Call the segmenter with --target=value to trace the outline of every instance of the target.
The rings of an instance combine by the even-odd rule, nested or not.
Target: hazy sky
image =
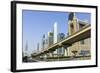
[[[23,24],[23,51],[25,48],[26,42],[27,40],[28,48],[28,52],[31,53],[31,52],[36,50],[37,48],[37,44],[38,42],[41,46],[41,42],[43,34],[47,35],[47,31],[48,32],[53,30],[53,26],[56,21],[58,26],[58,30],[59,34],[60,32],[65,34],[66,35],[68,31],[67,32],[68,28],[68,14],[70,13],[66,12],[57,12],[45,11],[41,11],[27,10],[23,10],[22,16],[23,18],[23,22],[22,20]],[[87,13],[76,13],[76,17],[81,20],[88,20],[89,24],[91,21],[91,14]]]

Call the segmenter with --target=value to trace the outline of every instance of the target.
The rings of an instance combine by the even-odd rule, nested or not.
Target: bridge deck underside
[[[38,56],[39,56],[43,54],[51,52],[62,46],[64,46],[64,45],[68,47],[69,46],[70,46],[75,42],[82,40],[86,38],[91,37],[91,26],[86,26],[88,27],[85,27],[82,29],[71,35],[67,37],[61,41],[54,44],[48,47],[44,50],[43,50],[35,55]]]

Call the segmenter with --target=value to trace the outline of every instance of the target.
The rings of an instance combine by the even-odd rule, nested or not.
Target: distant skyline
[[[65,33],[63,34],[67,35],[68,29],[68,14],[70,13],[66,12],[60,12],[48,11],[44,11],[28,10],[23,10],[22,12],[22,16],[23,20],[22,18],[23,26],[23,38],[22,36],[23,40],[23,51],[25,51],[25,47],[27,42],[28,48],[29,49],[27,49],[29,53],[31,53],[37,50],[37,45],[39,42],[41,48],[42,41],[41,43],[42,39],[44,33],[47,37],[47,33],[50,31],[53,31],[53,27],[55,22],[57,22],[58,29],[58,33]],[[76,17],[81,20],[87,20],[90,24],[91,22],[91,14],[89,13],[76,13]]]

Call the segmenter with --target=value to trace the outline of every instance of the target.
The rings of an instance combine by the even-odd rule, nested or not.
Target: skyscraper
[[[57,34],[58,34],[57,30],[58,32],[57,27],[57,22],[55,22],[54,25],[53,34],[54,32],[54,37],[53,41],[54,39],[54,44],[57,43]]]
[[[58,32],[57,27],[57,22],[54,23],[53,34],[54,32],[53,40],[53,44],[57,43],[57,36]],[[53,52],[54,56],[57,56],[57,49]]]
[[[77,19],[74,12],[70,12],[72,13],[69,13],[68,22],[68,27],[71,27],[67,29],[70,29],[68,31],[69,35],[70,35],[74,33],[78,30],[78,24]]]
[[[24,52],[24,56],[28,56],[28,42],[26,41],[25,49]]]
[[[48,46],[51,46],[53,43],[53,32],[48,32]]]
[[[63,33],[59,33],[57,36],[57,38],[58,42],[64,39],[65,38],[65,34]]]
[[[65,34],[63,33],[59,33],[57,39],[58,39],[58,43],[59,42],[65,38]],[[63,47],[59,47],[61,48],[57,49],[57,54],[60,55],[64,55],[64,48]]]
[[[42,49],[46,48],[45,47],[45,33],[42,38]]]
[[[39,43],[37,43],[37,52],[39,52]]]
[[[91,40],[90,40],[90,37],[86,38],[82,40],[78,41],[72,44],[73,45],[67,48],[67,51],[68,51],[68,56],[73,56],[73,55],[76,56],[76,55],[79,56],[79,55],[83,55],[84,56],[84,55],[90,55],[90,52],[89,51],[90,51],[91,47],[90,47],[91,46]],[[68,17],[68,28],[69,30],[68,30],[69,35],[72,35],[74,33],[81,30],[79,30],[86,26],[89,25],[89,23],[85,21],[78,19],[77,16],[75,15],[75,12],[71,12],[71,13],[70,12]],[[86,52],[86,51],[88,51]],[[83,46],[84,46],[84,47]],[[84,52],[85,52],[85,53]],[[87,52],[88,52],[88,53]]]

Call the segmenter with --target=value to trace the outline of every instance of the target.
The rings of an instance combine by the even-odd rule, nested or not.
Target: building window
[[[81,44],[85,44],[84,40],[81,40],[80,42]]]

